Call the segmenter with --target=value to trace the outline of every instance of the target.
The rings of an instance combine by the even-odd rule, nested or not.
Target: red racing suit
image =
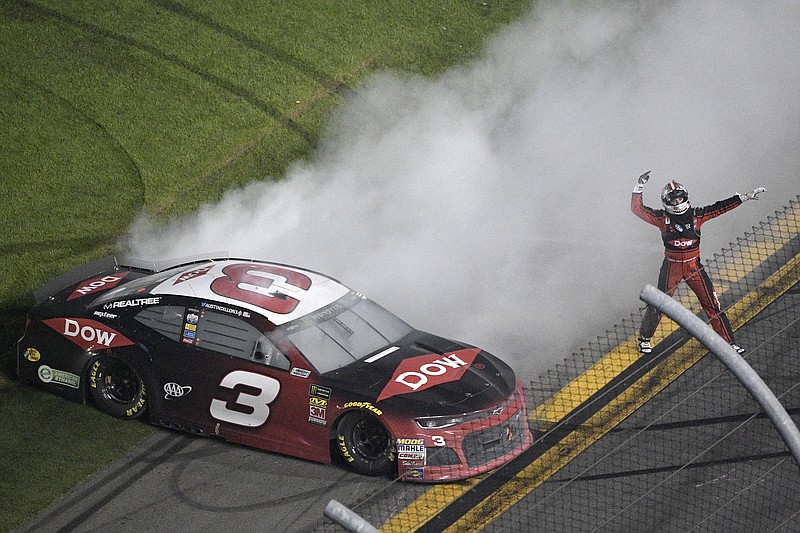
[[[655,210],[644,205],[641,193],[632,193],[631,210],[636,216],[660,229],[665,249],[665,257],[660,270],[658,282],[658,289],[672,296],[680,282],[684,280],[697,296],[715,331],[729,343],[733,343],[733,333],[729,322],[721,307],[711,281],[700,262],[700,229],[703,223],[737,207],[743,203],[738,194],[707,206],[692,208],[681,215],[672,215],[661,209]],[[648,339],[652,337],[661,318],[661,313],[652,306],[648,306],[641,325],[640,336]]]

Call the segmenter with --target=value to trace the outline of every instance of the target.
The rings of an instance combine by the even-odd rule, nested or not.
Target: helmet
[[[669,213],[675,215],[680,215],[688,211],[691,206],[688,199],[688,192],[683,185],[673,180],[662,189],[661,197],[665,210]]]

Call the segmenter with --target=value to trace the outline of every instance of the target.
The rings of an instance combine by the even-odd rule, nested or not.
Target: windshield
[[[328,307],[297,320],[286,328],[289,338],[320,373],[325,373],[345,366],[398,341],[413,330],[408,324],[373,302],[355,294],[351,293]]]

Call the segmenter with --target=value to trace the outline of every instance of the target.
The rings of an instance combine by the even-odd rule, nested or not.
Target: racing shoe
[[[652,346],[649,338],[639,337],[638,342],[638,351],[644,354],[648,354],[652,352]]]
[[[746,352],[746,349],[742,347],[741,347],[734,343],[731,343],[730,345],[737,353],[738,354],[742,354]]]

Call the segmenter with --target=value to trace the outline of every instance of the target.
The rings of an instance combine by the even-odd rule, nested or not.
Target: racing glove
[[[649,175],[651,171],[647,171],[639,176],[637,183],[633,190],[633,193],[642,193],[644,186],[649,179]]]
[[[741,200],[743,202],[750,200],[758,200],[758,194],[765,192],[766,188],[760,187],[750,192],[742,193],[738,193]]]

